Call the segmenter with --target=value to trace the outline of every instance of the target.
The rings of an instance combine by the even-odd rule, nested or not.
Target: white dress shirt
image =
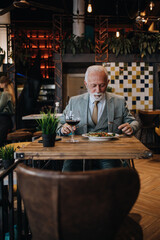
[[[103,112],[106,101],[105,94],[104,94],[103,98],[99,101],[97,105],[98,107],[98,122]],[[95,100],[90,94],[89,103],[89,108],[91,115],[92,116],[94,105]]]

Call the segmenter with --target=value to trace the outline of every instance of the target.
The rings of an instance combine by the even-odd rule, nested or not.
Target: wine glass
[[[66,114],[66,120],[65,118],[66,123],[70,125],[72,127],[71,136],[71,140],[70,138],[69,142],[78,142],[78,140],[75,140],[74,137],[73,130],[73,126],[76,126],[80,121],[80,119],[79,114],[72,113],[74,112],[70,110],[70,112],[69,110]]]

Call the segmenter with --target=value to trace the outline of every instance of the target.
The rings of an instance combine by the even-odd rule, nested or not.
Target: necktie
[[[97,105],[99,101],[95,101],[94,104],[93,112],[92,115],[92,119],[95,124],[97,124],[98,114],[98,106]]]

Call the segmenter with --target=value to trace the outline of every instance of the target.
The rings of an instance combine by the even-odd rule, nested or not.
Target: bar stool
[[[33,141],[38,138],[42,136],[42,131],[37,131],[33,133],[32,137],[32,141]]]
[[[7,134],[7,141],[10,142],[21,142],[28,141],[32,141],[32,134],[33,136],[32,132],[23,130],[22,128],[21,130],[19,129],[17,130],[16,130],[13,132]]]
[[[157,118],[157,115],[148,114],[142,113],[139,110],[139,118],[141,122],[140,139],[141,142],[149,148],[151,148],[151,149],[156,147],[156,137],[155,130]]]

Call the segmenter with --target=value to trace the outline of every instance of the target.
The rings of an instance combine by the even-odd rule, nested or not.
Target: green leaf
[[[55,133],[59,122],[59,118],[56,117],[55,113],[51,114],[51,111],[50,111],[46,114],[41,112],[42,116],[42,118],[37,120],[38,125],[38,129],[42,131],[42,133],[47,134],[51,134]]]
[[[151,55],[152,52],[150,47],[149,45],[147,49],[149,54]]]
[[[0,158],[2,158],[4,160],[13,160],[14,159],[14,155],[15,149],[13,146],[3,146],[5,147],[1,147],[0,150]]]

